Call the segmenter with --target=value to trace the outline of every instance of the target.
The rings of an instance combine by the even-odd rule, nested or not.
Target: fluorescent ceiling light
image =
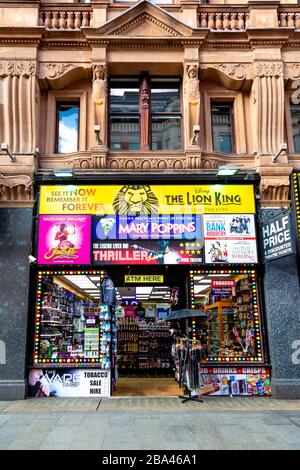
[[[84,275],[66,275],[65,278],[70,281],[74,284],[81,288],[89,288],[95,290],[97,290],[97,288],[93,282],[91,282],[89,278],[88,278]]]
[[[203,291],[207,290],[210,286],[208,285],[204,285],[200,286],[195,286],[194,291],[195,289],[195,294],[196,294]]]
[[[210,275],[206,276],[211,278],[219,277],[229,277],[233,275],[227,274],[212,274]]]
[[[152,291],[153,287],[136,287],[136,293],[139,294],[143,293],[147,294],[145,293],[150,293]]]
[[[218,169],[217,176],[232,176],[239,172],[239,170],[237,167],[229,166],[220,166]]]

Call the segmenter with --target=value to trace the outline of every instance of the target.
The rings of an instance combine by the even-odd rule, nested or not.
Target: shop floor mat
[[[53,397],[49,398],[45,398],[29,399],[17,401],[14,402],[3,410],[3,411],[7,412],[22,411],[26,412],[31,411],[95,411],[98,409],[100,401],[99,398],[56,398]]]

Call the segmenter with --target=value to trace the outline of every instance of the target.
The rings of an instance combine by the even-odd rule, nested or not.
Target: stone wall
[[[32,210],[28,208],[19,209],[15,208],[0,209],[0,261],[1,271],[0,296],[0,331],[1,351],[0,364],[0,400],[24,399],[25,395],[25,383],[26,349],[28,314],[29,263],[27,258],[30,253],[32,220]]]

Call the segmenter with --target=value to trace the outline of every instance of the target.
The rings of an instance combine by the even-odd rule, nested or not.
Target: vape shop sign
[[[263,224],[262,228],[263,240],[264,256],[266,261],[280,258],[291,254],[295,252],[295,245],[294,241],[291,217],[291,211],[289,210],[277,216],[271,218]]]
[[[102,369],[31,369],[28,376],[29,396],[34,397],[110,397],[110,370]]]

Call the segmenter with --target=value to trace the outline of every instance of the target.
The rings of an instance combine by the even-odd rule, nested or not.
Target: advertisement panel
[[[238,214],[226,215],[220,214],[218,215],[204,215],[204,233],[205,255],[205,262],[209,264],[212,263],[257,263],[257,250],[254,215],[250,214]]]
[[[28,377],[28,390],[29,396],[38,398],[39,397],[110,397],[110,370],[100,369],[80,369],[30,369]]]
[[[262,226],[264,257],[267,262],[268,261],[290,255],[290,254],[295,253],[295,241],[294,232],[292,228],[291,213],[290,209],[277,216],[275,216],[264,222]]]
[[[64,185],[40,186],[40,203],[39,208],[40,214],[90,214],[94,215],[101,214],[117,214],[121,215],[132,214],[146,215],[151,214],[191,214],[214,213],[255,213],[255,203],[253,185],[222,185],[215,185],[110,185],[97,186],[87,185]]]
[[[223,373],[220,369],[206,368],[200,369],[201,379],[200,393],[203,395],[211,395],[234,396],[244,395],[257,396],[270,396],[271,392],[270,371],[267,369],[255,369],[251,370],[250,368],[232,368],[231,372]]]
[[[102,215],[93,218],[93,263],[98,264],[108,264],[112,263],[123,264],[186,264],[203,262],[202,248],[203,244],[202,237],[202,216],[196,215],[156,215],[152,216],[146,215],[137,216]]]
[[[87,215],[80,216],[58,215],[45,215],[39,217],[38,250],[38,264],[90,264],[91,228],[91,216]]]

